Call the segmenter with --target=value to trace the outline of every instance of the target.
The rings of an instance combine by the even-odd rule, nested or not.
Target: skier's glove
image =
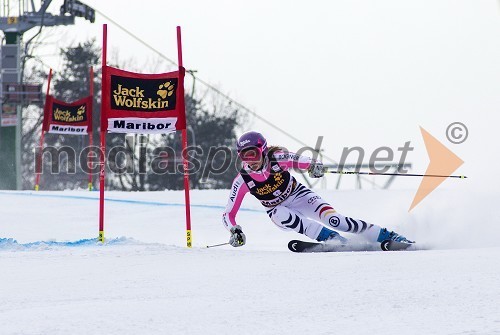
[[[311,178],[319,178],[323,176],[324,174],[324,167],[322,163],[320,163],[322,162],[312,161],[308,169],[308,173]]]
[[[231,234],[232,234],[228,243],[234,247],[239,247],[245,245],[246,241],[246,237],[245,235],[242,231],[241,226],[237,225],[234,225],[230,230]]]

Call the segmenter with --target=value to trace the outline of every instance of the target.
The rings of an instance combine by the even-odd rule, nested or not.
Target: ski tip
[[[409,248],[410,247],[415,245],[415,243],[407,243],[399,242],[391,240],[385,240],[383,241],[382,241],[380,246],[383,251],[392,251],[405,250]]]
[[[293,252],[299,252],[298,247],[297,249],[297,245],[298,245],[300,241],[296,240],[293,240],[289,241],[288,245],[288,249]]]

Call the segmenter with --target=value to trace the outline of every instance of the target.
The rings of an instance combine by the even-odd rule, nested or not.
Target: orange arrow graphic
[[[424,129],[420,127],[422,135],[430,161],[425,174],[450,176],[454,171],[465,162],[462,160]],[[428,195],[440,185],[446,178],[436,177],[423,177],[409,210],[410,211],[416,206]]]

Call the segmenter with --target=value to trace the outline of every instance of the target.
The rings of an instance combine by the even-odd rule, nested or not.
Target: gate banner
[[[104,242],[105,177],[106,165],[106,133],[111,132],[118,133],[161,134],[174,132],[180,130],[182,137],[182,150],[184,177],[186,232],[186,247],[192,247],[190,204],[189,189],[190,191],[187,149],[188,148],[184,94],[184,81],[185,71],[182,60],[181,31],[178,25],[177,32],[178,71],[156,74],[142,74],[118,69],[107,65],[107,25],[103,24],[102,70],[102,96],[100,138],[99,209],[99,231],[98,240]]]
[[[180,71],[158,74],[141,74],[122,70],[107,66],[103,66],[103,101],[101,117],[101,130],[117,133],[167,133],[186,128],[186,119],[183,104],[178,102],[183,100],[183,89],[179,89],[180,82],[179,77],[185,75]]]
[[[50,95],[47,95],[44,111],[44,118],[42,131],[50,133],[64,134],[87,135],[92,123],[92,95],[71,103],[67,103],[56,99]]]

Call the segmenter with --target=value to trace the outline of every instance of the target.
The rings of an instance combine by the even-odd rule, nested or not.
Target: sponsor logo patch
[[[338,227],[340,223],[340,219],[336,216],[331,216],[329,220],[329,224],[333,227]]]
[[[108,118],[108,131],[116,133],[167,133],[171,132],[176,131],[175,125],[177,121],[177,117],[171,117],[167,118],[150,118],[146,119],[140,118]]]
[[[49,128],[49,133],[64,134],[80,134],[82,135],[87,134],[87,126],[75,126],[63,125],[59,125],[52,124]]]
[[[321,199],[321,197],[319,196],[315,196],[311,197],[308,201],[309,204],[313,204],[314,203],[319,199]]]

